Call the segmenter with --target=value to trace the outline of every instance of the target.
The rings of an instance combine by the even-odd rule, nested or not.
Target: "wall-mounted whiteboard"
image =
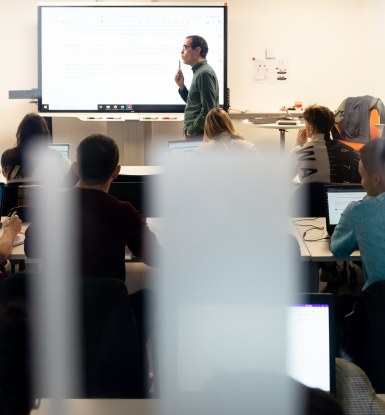
[[[52,3],[38,6],[39,70],[39,112],[184,112],[184,103],[178,93],[174,78],[180,62],[185,76],[186,86],[190,84],[192,76],[191,66],[184,66],[181,57],[181,49],[187,35],[199,35],[205,38],[209,45],[208,62],[216,72],[220,87],[220,104],[226,107],[227,73],[227,8],[226,4],[210,5],[164,5],[160,3],[140,5],[128,4],[112,5],[108,3],[95,3],[84,5]]]

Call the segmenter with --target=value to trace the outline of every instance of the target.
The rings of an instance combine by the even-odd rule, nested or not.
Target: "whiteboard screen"
[[[227,74],[227,9],[226,5],[208,6],[183,6],[147,5],[143,6],[125,5],[114,6],[94,4],[85,6],[69,5],[38,5],[39,55],[39,112],[183,112],[185,104],[179,95],[174,79],[180,61],[186,85],[190,85],[192,74],[191,67],[184,65],[181,59],[181,49],[186,37],[190,35],[199,35],[206,39],[209,49],[207,60],[216,72],[220,87],[220,105],[226,106]]]

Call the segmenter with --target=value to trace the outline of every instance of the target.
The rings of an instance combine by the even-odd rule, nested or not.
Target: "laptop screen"
[[[288,316],[288,374],[295,379],[304,384],[310,387],[319,388],[326,391],[335,391],[335,363],[334,340],[333,298],[331,294],[304,294],[299,297],[299,302],[289,307]]]
[[[349,204],[351,202],[360,200],[366,195],[366,191],[359,185],[344,185],[342,186],[325,186],[326,198],[326,218],[327,230],[330,236],[333,232],[335,227],[338,223],[341,215],[344,210]]]
[[[231,373],[247,369],[256,373],[264,368],[267,372],[274,364],[270,365],[269,360],[263,361],[248,350],[254,341],[256,346],[250,348],[254,351],[263,350],[264,339],[258,337],[257,328],[277,311],[273,306],[247,304],[243,305],[181,305],[175,314],[177,318],[177,345],[176,354],[177,365],[176,382],[180,391],[198,391],[206,385],[219,369]],[[286,362],[286,374],[305,385],[331,391],[335,391],[335,370],[333,300],[332,294],[300,294],[292,305],[287,307],[286,316],[287,327]],[[238,340],[242,345],[243,353],[231,354],[239,345]],[[191,341],[195,333],[200,333],[202,342]]]
[[[64,156],[68,158],[69,156],[69,149],[70,145],[68,144],[59,144],[55,143],[49,145],[49,148],[53,149],[59,152]]]
[[[4,192],[5,184],[1,182],[0,183],[0,215],[2,215],[2,209],[4,197]]]
[[[203,143],[203,141],[201,140],[194,140],[191,139],[187,140],[181,140],[169,141],[168,144],[168,154],[188,155],[192,154],[199,145]]]

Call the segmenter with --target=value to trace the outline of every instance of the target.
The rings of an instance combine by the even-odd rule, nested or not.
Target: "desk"
[[[147,223],[150,229],[157,237],[159,241],[161,241],[162,227],[162,218],[147,218]],[[11,263],[14,262],[19,262],[25,260],[24,243],[23,244],[15,246],[13,248],[11,255],[9,259]],[[23,234],[28,227],[30,223],[22,223],[22,231]]]
[[[285,136],[286,130],[293,129],[298,129],[303,128],[306,126],[303,124],[287,125],[275,123],[267,124],[254,124],[251,122],[247,120],[245,120],[246,123],[254,126],[258,128],[276,129],[279,130],[280,134],[280,145],[282,150],[284,150],[285,146]]]
[[[296,232],[295,237],[300,241],[300,249],[301,247],[301,242],[307,250],[301,251],[302,256],[304,251],[305,260],[310,261],[310,268],[311,272],[309,285],[309,289],[316,292],[319,291],[319,265],[323,262],[328,262],[347,261],[352,260],[357,261],[361,261],[361,256],[359,251],[354,251],[349,257],[335,257],[329,248],[329,239],[324,239],[328,237],[326,229],[326,220],[323,216],[322,218],[299,218],[293,219],[293,224]],[[303,236],[305,231],[307,230],[306,241]],[[310,229],[314,226],[321,229]]]
[[[131,413],[137,415],[144,415],[159,414],[160,401],[156,399],[66,399],[63,401],[66,411],[63,412],[73,415],[84,415],[88,414],[97,415],[104,415],[108,414],[121,415],[126,415]],[[48,399],[42,399],[39,408],[31,412],[31,415],[52,415],[51,401]]]

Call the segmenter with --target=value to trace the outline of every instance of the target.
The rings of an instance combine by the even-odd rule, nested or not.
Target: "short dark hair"
[[[305,109],[303,114],[303,118],[313,126],[319,133],[323,133],[325,135],[325,139],[330,139],[330,132],[334,125],[335,121],[335,117],[333,112],[328,108],[324,106],[315,105],[311,105]]]
[[[361,162],[364,167],[369,174],[379,173],[380,174],[385,174],[385,139],[379,138],[370,141],[363,146],[360,151],[360,156]]]
[[[41,142],[46,142],[48,145],[48,142],[52,141],[51,134],[45,119],[36,113],[29,113],[24,116],[19,125],[16,133],[17,143],[17,147],[23,147],[29,145],[32,140],[37,139]]]
[[[187,36],[186,39],[191,39],[191,45],[193,49],[200,47],[201,51],[200,52],[200,56],[205,59],[207,55],[208,51],[208,45],[205,39],[200,36],[196,35],[189,35],[191,36]]]
[[[111,138],[102,134],[92,134],[81,141],[77,149],[77,159],[80,178],[86,183],[92,185],[104,183],[110,178],[119,161],[119,150],[115,141]]]

